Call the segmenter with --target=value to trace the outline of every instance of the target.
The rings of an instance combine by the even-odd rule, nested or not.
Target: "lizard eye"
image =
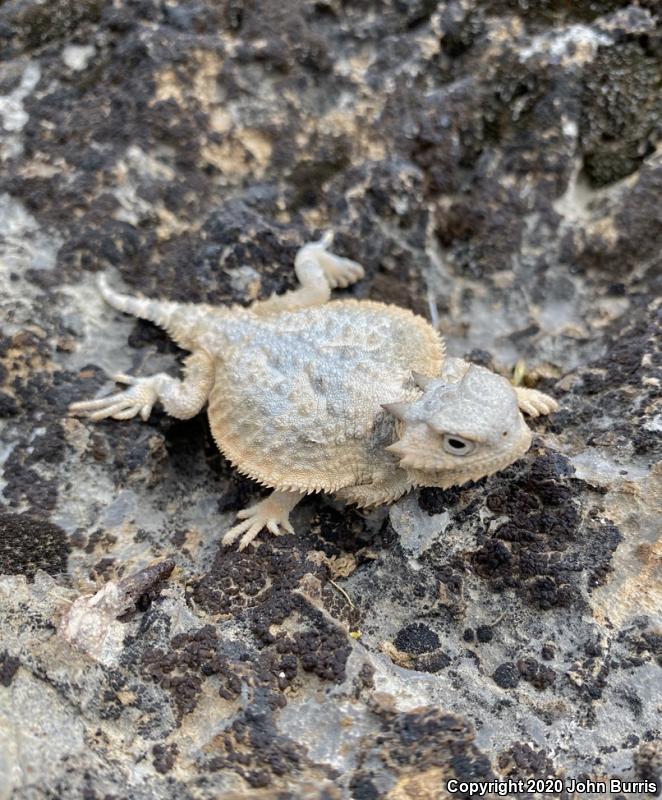
[[[456,435],[450,434],[444,434],[442,441],[442,446],[445,452],[455,456],[465,456],[472,452],[475,448],[475,443]]]

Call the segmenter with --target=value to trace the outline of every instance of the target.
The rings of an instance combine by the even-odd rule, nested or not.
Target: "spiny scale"
[[[347,486],[370,483],[377,462],[368,450],[375,445],[375,427],[382,425],[383,446],[392,442],[394,421],[380,409],[384,400],[400,400],[420,394],[411,379],[411,367],[425,374],[439,374],[443,358],[443,346],[438,333],[421,318],[404,309],[368,301],[338,301],[319,307],[262,318],[248,314],[233,317],[227,332],[222,321],[199,340],[217,359],[216,377],[209,401],[210,428],[220,449],[239,471],[260,482],[280,490],[333,492]]]

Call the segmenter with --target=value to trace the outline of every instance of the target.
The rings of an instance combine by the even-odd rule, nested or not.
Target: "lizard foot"
[[[541,415],[546,415],[558,410],[559,405],[554,398],[537,390],[520,387],[515,387],[520,410],[532,417],[537,417]]]
[[[363,267],[353,260],[341,257],[325,251],[321,256],[320,262],[326,278],[331,288],[344,288],[363,278],[365,273]]]
[[[72,415],[89,417],[92,421],[97,421],[111,417],[118,420],[126,420],[134,417],[139,414],[143,421],[147,420],[158,397],[153,377],[134,377],[123,374],[118,374],[112,377],[115,382],[130,385],[129,389],[103,398],[73,403],[69,407],[69,411]]]
[[[334,235],[329,232],[319,242],[315,242],[305,245],[299,252],[297,258],[305,258],[313,255],[320,266],[331,289],[338,288],[344,288],[363,278],[365,273],[363,268],[359,263],[332,253],[328,249]]]
[[[260,531],[264,528],[276,536],[281,535],[285,532],[295,533],[289,521],[290,504],[285,508],[283,503],[273,496],[269,496],[256,504],[237,513],[237,517],[242,521],[237,524],[227,531],[222,540],[223,545],[227,546],[232,544],[240,538],[239,550],[243,550],[253,541]]]

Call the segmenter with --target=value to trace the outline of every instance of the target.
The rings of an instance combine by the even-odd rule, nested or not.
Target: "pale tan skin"
[[[446,358],[443,339],[426,321],[399,307],[366,301],[345,300],[328,303],[333,288],[347,286],[364,276],[360,264],[329,253],[330,238],[301,247],[294,262],[300,288],[244,308],[181,304],[133,298],[115,293],[100,282],[103,297],[116,309],[157,323],[188,351],[183,381],[161,374],[143,379],[122,374],[113,377],[130,388],[110,396],[72,404],[70,411],[93,420],[147,418],[157,400],[171,416],[187,420],[208,404],[209,421],[219,448],[238,470],[274,490],[267,498],[238,513],[239,522],[226,533],[222,542],[245,548],[263,528],[275,535],[292,530],[288,514],[307,493],[323,491],[363,507],[392,502],[414,486],[454,486],[491,474],[524,455],[532,438],[521,412],[535,417],[558,409],[555,399],[535,390],[512,386],[505,378],[456,358]]]

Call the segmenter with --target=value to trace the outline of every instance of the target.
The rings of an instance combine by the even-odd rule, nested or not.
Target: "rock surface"
[[[662,268],[662,27],[657,0],[543,0],[415,0],[284,2],[115,0],[5,0],[0,15],[0,798],[389,798],[443,798],[447,779],[606,778],[660,782],[662,677],[660,506],[662,497],[659,324]],[[150,295],[215,303],[246,302],[292,286],[292,257],[300,244],[332,227],[338,252],[364,263],[368,277],[351,294],[404,304],[438,322],[452,354],[468,356],[557,396],[563,410],[533,425],[538,435],[529,455],[504,473],[452,491],[424,490],[367,517],[322,497],[310,497],[293,516],[298,537],[267,538],[245,553],[218,548],[222,532],[258,488],[232,472],[214,448],[204,416],[182,424],[155,412],[148,422],[90,424],[65,416],[67,404],[109,386],[112,372],[176,370],[180,355],[159,330],[104,308],[94,288],[95,272]]]

